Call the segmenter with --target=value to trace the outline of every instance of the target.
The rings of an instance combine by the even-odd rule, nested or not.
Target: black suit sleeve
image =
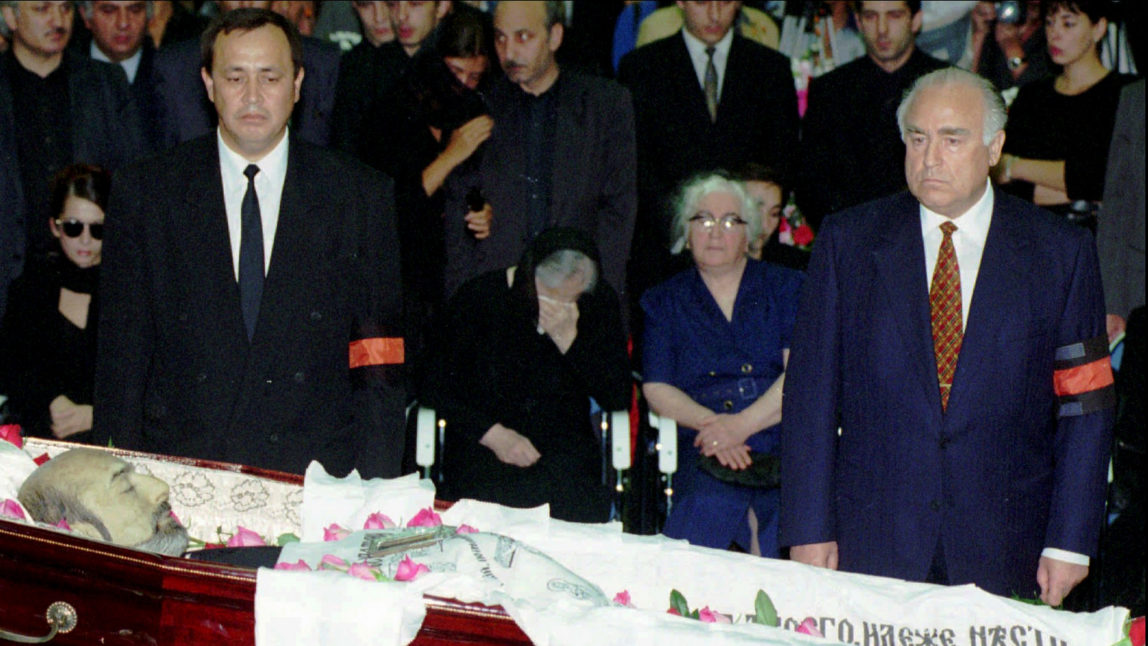
[[[393,182],[380,174],[366,171],[359,183],[358,195],[356,269],[357,273],[351,295],[354,321],[350,336],[350,362],[353,378],[358,449],[356,466],[364,477],[396,477],[400,475],[404,446],[405,410],[404,368],[405,356],[401,327],[401,296],[398,241],[395,223]]]
[[[103,445],[110,441],[116,446],[129,449],[142,446],[142,428],[145,405],[145,385],[155,347],[154,310],[145,287],[150,280],[146,266],[144,242],[147,233],[139,219],[139,199],[149,193],[135,176],[142,167],[137,166],[116,175],[109,203],[102,254],[100,294],[101,300],[94,400],[93,443]]]

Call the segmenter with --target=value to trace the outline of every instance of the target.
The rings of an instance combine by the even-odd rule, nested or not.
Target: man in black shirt
[[[0,276],[0,303],[5,299],[8,282],[21,272],[25,254],[42,254],[52,247],[52,238],[47,225],[48,185],[52,176],[68,164],[83,161],[111,169],[137,158],[145,149],[140,120],[123,71],[110,64],[95,61],[66,52],[74,14],[72,2],[2,3],[0,12],[12,35],[12,49],[0,58],[0,130],[9,134],[0,140],[0,169],[17,174],[17,184],[8,188],[13,209],[4,209],[1,234],[5,241]]]
[[[903,166],[905,150],[897,126],[895,112],[904,92],[920,76],[946,65],[915,48],[915,38],[922,25],[921,2],[889,1],[856,3],[857,17],[865,43],[867,55],[814,80],[809,89],[807,112],[804,117],[800,167],[796,197],[803,213],[814,228],[830,213],[903,190],[905,186]]]

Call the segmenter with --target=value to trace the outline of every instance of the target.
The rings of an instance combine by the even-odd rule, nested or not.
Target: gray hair
[[[581,275],[585,280],[585,286],[582,293],[591,291],[597,283],[598,277],[598,267],[596,262],[585,254],[579,251],[570,249],[562,249],[549,255],[536,264],[535,271],[535,277],[549,288],[554,289],[558,287],[567,280],[577,275]]]
[[[76,3],[77,6],[83,14],[87,17],[91,15],[93,1],[89,0],[82,0]],[[145,4],[146,6],[146,16],[148,20],[151,20],[154,14],[154,2],[151,0],[146,0]]]
[[[762,231],[762,224],[760,215],[754,200],[746,190],[744,182],[733,178],[723,171],[716,171],[697,175],[687,180],[680,186],[671,203],[673,218],[671,225],[671,252],[675,254],[680,253],[685,247],[688,237],[690,218],[694,216],[699,202],[707,196],[714,193],[723,193],[733,195],[739,202],[739,216],[747,222],[747,241],[757,240]]]
[[[974,73],[955,67],[947,67],[932,72],[918,78],[904,96],[896,112],[898,127],[903,139],[907,133],[905,119],[910,109],[923,90],[946,85],[959,85],[978,91],[981,97],[984,113],[982,128],[983,144],[987,146],[999,131],[1003,131],[1007,120],[1007,113],[1003,100],[994,86],[986,79]]]

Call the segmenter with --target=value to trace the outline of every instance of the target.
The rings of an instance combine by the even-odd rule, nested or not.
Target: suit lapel
[[[903,193],[891,212],[879,214],[884,220],[883,235],[872,253],[885,300],[875,306],[889,308],[897,324],[900,338],[905,340],[903,346],[909,355],[901,360],[908,361],[912,373],[916,375],[922,393],[931,404],[928,408],[940,415],[940,397],[937,384],[935,355],[933,347],[924,254],[917,203],[908,193]]]
[[[668,80],[676,89],[668,96],[678,96],[684,112],[680,117],[690,122],[704,124],[708,127],[711,123],[704,92],[698,81],[697,75],[683,36],[681,32],[671,37],[675,41],[671,51],[671,59],[664,68]],[[727,61],[727,75],[730,62]],[[719,116],[721,112],[719,96]]]
[[[246,335],[243,324],[237,283],[235,278],[216,138],[204,139],[204,145],[194,148],[195,159],[188,159],[190,168],[201,168],[203,172],[186,173],[187,183],[184,198],[186,209],[173,224],[175,229],[186,231],[185,244],[190,266],[188,280],[199,281],[202,292],[216,299],[215,310],[222,328],[217,332],[231,350],[246,353]]]
[[[949,411],[969,411],[964,405],[976,386],[975,381],[978,372],[993,364],[993,355],[997,350],[997,335],[1003,314],[1013,310],[1026,300],[1017,292],[1023,284],[1016,277],[1025,275],[1024,249],[1030,244],[1028,238],[1010,210],[1001,208],[999,199],[995,199],[993,215],[978,272],[951,393]]]

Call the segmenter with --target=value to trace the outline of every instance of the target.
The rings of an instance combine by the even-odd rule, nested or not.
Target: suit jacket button
[[[741,366],[741,371],[746,374],[748,374],[752,372],[753,368],[752,364],[746,363]]]
[[[305,373],[302,371],[298,371],[291,377],[295,383],[303,383],[305,379]]]
[[[200,373],[196,374],[195,379],[196,383],[200,383],[200,384],[204,383],[207,379],[206,373]]]
[[[277,444],[280,439],[279,435],[277,433],[273,433],[268,435],[267,439],[269,443],[273,444]]]
[[[731,410],[733,407],[733,402],[730,400],[725,400],[722,405],[725,410]]]
[[[317,311],[311,311],[310,314],[310,320],[313,322],[318,322],[322,320],[322,316],[321,312]]]
[[[181,322],[187,322],[188,318],[188,314],[185,312],[181,312],[178,316],[178,320]]]
[[[716,372],[714,371],[709,371],[708,374],[710,377],[714,377],[716,376]]]
[[[950,441],[949,437],[942,436],[939,441],[939,446],[942,450],[946,449],[946,448]]]
[[[941,509],[941,505],[939,501],[935,500],[934,500],[929,503],[929,505],[930,509],[934,511],[938,511]]]

